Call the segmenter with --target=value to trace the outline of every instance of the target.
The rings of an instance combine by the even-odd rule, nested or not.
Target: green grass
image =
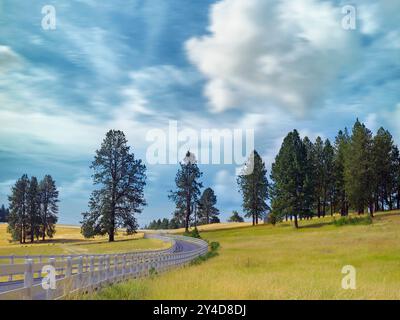
[[[218,255],[201,263],[178,269],[150,278],[135,280],[109,287],[92,296],[86,297],[92,299],[249,299],[400,299],[400,215],[398,211],[376,215],[372,224],[358,224],[341,227],[334,226],[332,217],[300,222],[300,229],[295,230],[290,222],[283,222],[274,227],[270,225],[204,232],[200,233],[203,239],[219,242],[221,246],[218,250]],[[341,281],[344,276],[341,272],[344,265],[353,265],[357,271],[357,290],[345,290],[341,288]]]

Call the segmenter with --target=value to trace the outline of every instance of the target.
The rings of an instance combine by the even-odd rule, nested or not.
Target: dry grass
[[[6,224],[0,224],[0,256],[9,255],[39,255],[62,254],[76,254],[99,253],[112,253],[127,252],[135,250],[150,249],[155,249],[166,248],[170,244],[154,239],[143,239],[143,233],[138,233],[134,235],[127,236],[122,233],[117,234],[115,243],[109,243],[106,237],[97,237],[93,239],[84,239],[80,232],[80,228],[75,226],[57,225],[55,237],[44,242],[41,241],[33,243],[21,244],[10,241],[10,234],[6,233]]]
[[[172,271],[151,279],[136,280],[107,288],[92,298],[99,299],[400,299],[400,216],[399,211],[377,215],[372,225],[356,225],[337,227],[333,225],[331,217],[300,222],[301,229],[295,230],[287,221],[274,227],[267,225],[202,233],[203,237],[212,241],[218,241],[221,245],[218,256],[198,265]],[[353,265],[357,271],[357,290],[345,290],[340,287],[343,276],[341,270],[344,265]]]

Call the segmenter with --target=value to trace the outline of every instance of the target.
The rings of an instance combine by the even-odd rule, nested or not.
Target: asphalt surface
[[[174,253],[178,253],[187,252],[194,250],[198,248],[198,245],[181,240],[176,240],[176,247]],[[0,282],[0,293],[3,292],[14,290],[23,287],[24,281],[22,280],[18,280],[14,281]],[[34,285],[41,283],[42,279],[43,278],[35,278],[34,281]],[[39,299],[42,297],[38,297]]]

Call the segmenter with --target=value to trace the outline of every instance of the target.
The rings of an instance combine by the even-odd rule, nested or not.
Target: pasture
[[[209,231],[200,233],[203,238],[212,241],[218,241],[221,245],[218,256],[197,265],[188,266],[149,278],[131,281],[109,287],[92,296],[86,297],[92,299],[400,299],[400,211],[378,213],[372,224],[335,226],[331,216],[309,221],[300,221],[300,229],[295,230],[290,222],[283,222],[275,226],[266,225]],[[356,269],[356,290],[344,290],[341,285],[344,276],[341,272],[344,265],[353,265]]]

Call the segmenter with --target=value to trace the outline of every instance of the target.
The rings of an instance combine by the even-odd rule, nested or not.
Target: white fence
[[[68,255],[46,256],[20,256],[0,257],[0,260],[9,259],[9,263],[0,264],[0,277],[7,277],[8,281],[0,283],[0,300],[39,299],[61,299],[69,294],[92,291],[102,286],[132,278],[147,276],[153,271],[162,272],[174,267],[183,265],[208,252],[208,243],[199,239],[180,236],[163,236],[155,234],[148,234],[144,236],[171,242],[171,247],[163,250],[144,251],[119,254],[95,255]],[[52,265],[56,271],[55,289],[44,289],[42,282],[42,267]]]

